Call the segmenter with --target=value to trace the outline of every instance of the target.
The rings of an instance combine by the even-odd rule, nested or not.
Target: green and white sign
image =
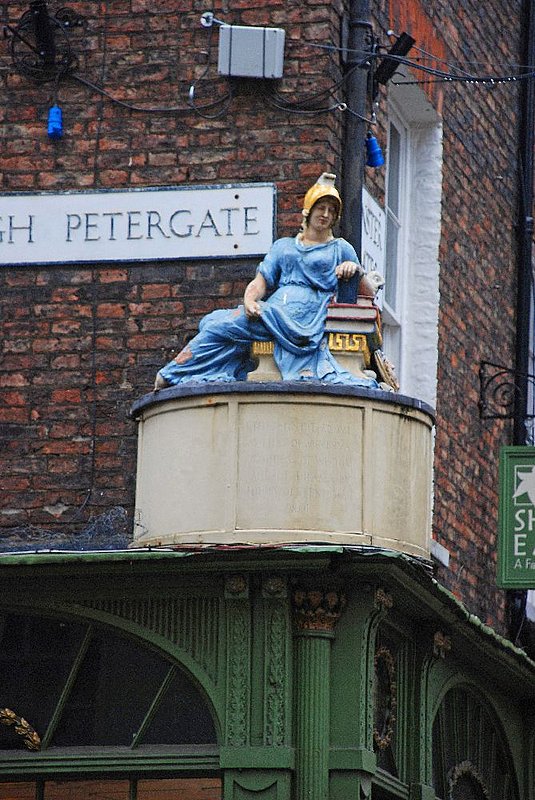
[[[499,544],[498,559],[498,585],[505,588],[535,588],[535,447],[503,447],[500,454]]]

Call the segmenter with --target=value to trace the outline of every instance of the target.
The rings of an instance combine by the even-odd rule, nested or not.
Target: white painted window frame
[[[398,197],[398,213],[395,220],[398,225],[397,260],[393,287],[388,263],[385,264],[385,277],[387,284],[384,291],[383,306],[384,344],[385,350],[394,362],[399,375],[403,375],[404,365],[403,332],[403,322],[406,317],[408,240],[409,227],[408,222],[408,213],[410,198],[411,152],[410,129],[398,111],[394,102],[389,104],[385,205],[387,243],[393,213],[390,206],[389,187],[390,182],[391,126],[394,125],[399,134],[399,155],[397,181]],[[395,301],[394,307],[388,302],[387,295],[391,290]],[[386,243],[386,257],[388,262],[388,247]]]
[[[391,119],[402,136],[402,158],[400,162],[400,237],[397,268],[396,307],[395,312],[383,299],[384,353],[394,364],[401,384],[401,391],[435,405],[438,345],[439,275],[438,253],[441,230],[442,127],[438,116],[420,88],[391,85],[389,89],[387,111],[389,132]],[[387,149],[386,191],[388,191],[388,153]],[[388,264],[385,264],[385,277],[388,282]]]

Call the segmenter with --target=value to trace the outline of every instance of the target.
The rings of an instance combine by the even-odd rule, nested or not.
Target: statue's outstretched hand
[[[246,316],[250,319],[258,319],[261,315],[261,305],[257,301],[244,298],[244,309]]]

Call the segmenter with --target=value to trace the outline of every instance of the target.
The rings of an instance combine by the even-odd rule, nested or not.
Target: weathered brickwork
[[[166,264],[120,267],[3,270],[0,276],[5,307],[2,371],[3,390],[0,411],[5,445],[1,457],[5,491],[2,497],[2,523],[6,525],[71,526],[78,509],[91,489],[88,509],[94,515],[114,505],[133,507],[136,439],[135,424],[127,417],[132,400],[150,389],[156,370],[181,346],[206,311],[238,302],[247,279],[254,271],[253,263],[198,263]]]
[[[479,420],[479,365],[482,360],[514,366],[514,355],[517,249],[515,226],[518,210],[516,159],[518,143],[518,119],[504,110],[517,108],[519,93],[514,83],[497,86],[461,84],[444,87],[443,113],[444,129],[444,159],[440,286],[438,416],[435,467],[435,537],[450,550],[450,568],[439,570],[439,579],[484,620],[504,631],[504,593],[495,588],[497,512],[498,458],[500,445],[512,443],[510,424]],[[482,6],[476,3],[434,4],[433,22],[444,21],[441,29],[449,59],[473,62],[478,75],[491,72],[490,52],[506,65],[521,59],[519,17],[520,3],[507,6],[495,1]]]
[[[339,111],[302,115],[275,108],[270,90],[254,81],[236,83],[228,99],[229,81],[217,76],[217,27],[211,33],[200,25],[200,15],[213,6],[193,0],[104,0],[100,3],[71,1],[68,5],[85,18],[85,25],[69,33],[80,79],[60,80],[57,95],[64,114],[65,136],[57,142],[46,138],[46,119],[54,85],[32,81],[12,61],[7,42],[2,46],[0,123],[2,135],[0,181],[4,192],[276,181],[278,189],[278,235],[295,232],[302,192],[325,168],[341,173],[343,114]],[[0,519],[6,542],[30,526],[66,534],[113,506],[133,511],[136,431],[127,413],[132,401],[150,389],[155,370],[184,343],[206,311],[235,304],[254,271],[254,259],[81,266],[3,268],[0,273],[3,334],[1,348],[2,493]],[[440,292],[438,409],[435,468],[434,536],[450,551],[450,568],[439,567],[438,578],[485,621],[505,630],[505,594],[495,588],[498,450],[511,440],[510,425],[479,420],[479,362],[484,359],[511,366],[514,360],[518,119],[518,85],[428,84],[423,88],[444,120],[444,149]],[[383,44],[389,28],[410,30],[421,48],[433,48],[433,66],[446,67],[441,58],[481,74],[491,70],[490,58],[507,65],[521,62],[520,3],[379,0],[371,9]],[[234,24],[283,26],[287,36],[284,77],[278,88],[278,102],[302,103],[305,108],[333,106],[344,97],[342,89],[322,94],[341,78],[339,56],[317,46],[340,41],[342,4],[338,2],[264,0],[260,9],[250,0],[231,0],[214,8],[216,16]],[[25,3],[3,2],[3,18],[15,26],[29,6]],[[117,100],[153,111],[134,111],[111,102],[84,81],[100,86]],[[223,101],[196,114],[188,105],[188,89],[193,83],[198,106]],[[377,198],[383,198],[382,172],[366,177]],[[384,145],[384,122],[380,107],[377,135]]]

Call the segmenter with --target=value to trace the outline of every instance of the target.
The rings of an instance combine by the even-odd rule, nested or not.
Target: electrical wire
[[[300,113],[304,114],[323,113],[331,109],[325,108],[317,108],[308,109],[302,107],[321,98],[332,96],[344,83],[355,69],[359,69],[380,59],[387,58],[401,65],[405,65],[430,75],[433,79],[421,80],[392,80],[393,85],[407,85],[436,82],[459,82],[473,84],[485,84],[490,86],[523,80],[535,77],[535,70],[515,75],[480,76],[464,71],[463,75],[457,75],[422,64],[403,56],[384,54],[377,52],[367,54],[366,58],[354,65],[343,75],[341,79],[327,89],[293,102],[274,93],[274,99],[270,102],[280,110],[290,113]],[[339,50],[345,50],[345,48],[335,48]],[[354,113],[351,109],[347,109],[350,113]]]
[[[459,83],[484,85],[492,87],[509,83],[518,83],[535,77],[535,71],[528,73],[523,73],[517,76],[483,77],[472,77],[448,76],[422,80],[392,80],[392,84],[396,86],[421,85],[427,84],[446,83]]]
[[[429,83],[455,83],[480,84],[489,86],[532,79],[535,75],[535,68],[529,66],[529,71],[513,74],[477,75],[415,46],[415,50],[427,58],[447,66],[449,71],[426,65],[415,59],[392,54],[373,44],[370,52],[316,42],[293,42],[289,44],[318,48],[332,53],[341,52],[358,56],[359,60],[326,88],[292,100],[274,89],[268,97],[268,105],[286,113],[311,116],[341,110],[336,94],[357,69],[372,67],[379,60],[387,59],[430,76],[423,79],[411,79],[395,75],[391,80],[394,85],[409,85]],[[72,53],[67,38],[66,45],[68,49],[63,65],[52,75],[47,74],[46,79],[55,79],[54,97],[57,97],[59,83],[62,78],[69,77],[117,105],[134,112],[142,113],[175,114],[191,111],[205,119],[217,119],[228,113],[233,96],[232,87],[223,95],[209,102],[199,103],[195,101],[196,87],[206,76],[210,67],[213,38],[213,27],[211,27],[207,47],[207,61],[203,73],[190,85],[188,105],[172,106],[142,106],[117,98],[103,87],[85,78],[74,70],[77,66],[77,61]],[[28,72],[29,64],[19,57],[19,70]],[[24,30],[26,20],[24,15],[20,27]],[[345,107],[349,113],[356,114],[353,110]],[[32,62],[32,73],[37,69]],[[335,101],[329,104],[329,97]]]
[[[463,75],[456,75],[421,64],[404,57],[391,55],[385,56],[378,53],[369,53],[365,58],[355,64],[337,81],[325,89],[294,101],[290,101],[278,92],[273,92],[268,101],[274,107],[281,111],[306,115],[326,113],[337,108],[338,103],[327,107],[318,106],[310,108],[304,107],[318,100],[333,96],[344,84],[354,71],[367,65],[371,60],[386,57],[398,63],[433,76],[434,80],[393,80],[394,85],[408,85],[435,82],[455,82],[494,85],[525,80],[535,77],[535,71],[513,75],[479,76],[470,73]],[[233,97],[231,89],[225,95],[210,102],[200,105],[190,102],[188,106],[162,107],[144,107],[121,100],[103,88],[76,73],[68,73],[70,77],[110,100],[114,103],[132,111],[146,113],[165,113],[174,114],[191,110],[207,119],[216,119],[228,112],[228,107]],[[221,105],[225,103],[225,107],[215,114],[211,115],[203,113]]]
[[[516,75],[504,75],[504,74],[492,76],[488,75],[484,76],[480,76],[469,73],[461,75],[456,75],[421,64],[402,56],[388,55],[387,58],[398,63],[433,76],[438,79],[445,82],[457,82],[474,84],[478,83],[492,85],[519,81],[529,79],[535,77],[535,69],[532,67],[530,72],[520,73]],[[396,85],[401,85],[409,83],[413,83],[413,81],[401,81]]]
[[[314,115],[331,112],[335,110],[347,110],[347,107],[343,109],[340,107],[346,104],[337,102],[330,106],[322,108],[318,107],[313,109],[292,108],[291,106],[283,105],[276,102],[271,98],[268,97],[268,101],[271,106],[283,111],[290,113],[305,115]]]
[[[196,88],[198,83],[205,78],[210,67],[213,39],[213,34],[214,28],[212,24],[209,29],[209,35],[206,56],[206,64],[204,69],[199,77],[191,83],[188,94],[189,106],[197,115],[204,119],[208,120],[221,118],[228,112],[233,96],[232,86],[230,83],[227,94],[222,98],[208,104],[198,105],[195,101]],[[215,107],[221,103],[225,104],[221,110],[213,114],[204,113],[207,109]]]
[[[102,87],[95,84],[76,73],[70,73],[69,77],[88,87],[93,91],[101,95],[106,97],[114,103],[127,109],[135,112],[156,113],[170,113],[170,114],[187,112],[191,106],[169,107],[146,107],[140,106],[118,99]],[[229,91],[225,96],[209,103],[206,103],[201,106],[197,106],[195,110],[213,108],[232,97]]]
[[[356,70],[360,69],[368,63],[370,55],[368,53],[368,57],[353,65],[344,73],[340,79],[327,88],[318,92],[308,95],[298,100],[292,102],[288,101],[285,97],[276,91],[272,93],[272,97],[281,105],[282,109],[290,111],[298,109],[317,100],[329,97],[334,97],[336,93],[352,75]]]
[[[190,87],[189,98],[189,106],[197,115],[204,119],[208,120],[221,118],[223,116],[228,112],[233,96],[232,85],[229,83],[229,89],[226,96],[217,101],[212,101],[212,103],[200,106],[195,104],[194,99],[194,87],[193,83]],[[202,109],[210,108],[220,103],[221,102],[225,102],[224,106],[220,111],[213,114],[205,114]]]
[[[38,50],[26,36],[26,32],[33,30],[32,12],[28,11],[22,17],[15,28],[6,23],[4,30],[11,34],[10,50],[13,62],[19,72],[40,82],[46,82],[56,79],[58,70],[64,72],[74,69],[78,66],[78,59],[73,53],[67,32],[59,20],[50,14],[48,18],[54,30],[61,34],[60,42],[56,44],[56,51],[54,63],[49,64],[44,62]],[[29,52],[23,52],[20,47],[21,43]]]
[[[397,60],[403,57],[388,52],[384,46],[380,46],[380,48],[376,53],[353,49],[348,47],[331,44],[326,45],[313,42],[299,42],[300,46],[308,46],[323,49],[327,49],[342,53],[349,53],[364,56],[364,60],[371,59],[384,59]],[[427,57],[439,63],[443,63],[451,69],[459,70],[467,76],[475,77],[462,68],[461,63],[472,66],[480,66],[488,62],[471,61],[461,62],[450,62],[413,44],[412,49],[418,51]],[[528,65],[506,62],[497,64],[498,68],[525,69],[535,73],[535,65]],[[417,60],[410,60],[411,66],[418,68],[418,64]],[[451,73],[443,73],[448,75]]]
[[[418,51],[427,57],[437,62],[446,64],[451,70],[455,70],[463,74],[454,74],[425,65],[416,60],[384,52],[368,53],[365,62],[380,59],[387,59],[409,66],[413,69],[433,75],[435,79],[419,80],[393,80],[394,85],[410,85],[426,83],[449,82],[462,82],[472,84],[486,84],[491,86],[530,79],[535,77],[535,67],[531,65],[527,66],[519,65],[506,65],[529,71],[514,74],[478,75],[469,72],[458,65],[444,60],[427,51],[413,46]],[[333,45],[322,45],[318,43],[306,43],[310,46],[330,49],[330,50],[361,55],[362,51]]]

